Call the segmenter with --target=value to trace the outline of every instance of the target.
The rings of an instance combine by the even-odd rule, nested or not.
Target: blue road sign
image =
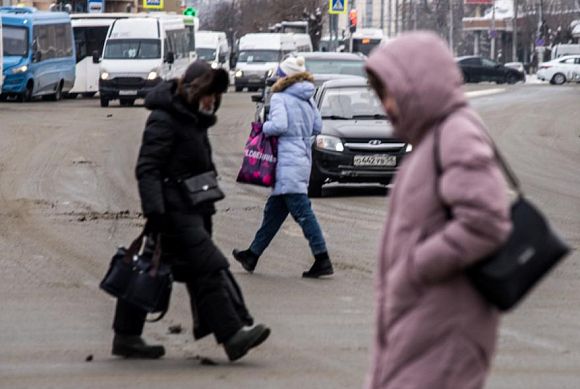
[[[329,14],[344,14],[347,12],[348,4],[348,0],[329,0]]]

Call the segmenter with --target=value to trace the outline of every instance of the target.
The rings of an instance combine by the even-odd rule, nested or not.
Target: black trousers
[[[168,229],[162,236],[163,260],[171,264],[175,280],[185,283],[189,294],[194,327],[194,337],[198,339],[213,333],[218,343],[223,343],[245,325],[253,325],[253,320],[246,307],[241,291],[229,269],[228,261],[211,239],[212,228],[211,215],[184,215],[175,213],[168,215]],[[115,334],[140,336],[143,331],[147,312],[118,298],[113,326]]]

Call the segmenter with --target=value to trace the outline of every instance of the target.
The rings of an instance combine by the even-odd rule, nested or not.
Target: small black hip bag
[[[217,177],[215,171],[210,171],[187,178],[174,180],[178,184],[182,187],[185,194],[191,206],[195,207],[205,203],[211,203],[219,201],[225,198],[225,195],[219,187]],[[171,181],[173,180],[167,179],[165,181]]]

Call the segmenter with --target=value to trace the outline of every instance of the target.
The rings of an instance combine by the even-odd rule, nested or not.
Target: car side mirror
[[[98,51],[96,50],[92,52],[92,61],[94,64],[98,64],[100,61],[100,56]]]
[[[165,56],[165,62],[169,64],[173,64],[175,61],[175,56],[173,52],[167,52]]]
[[[252,95],[251,98],[252,102],[257,103],[262,103],[263,101],[262,95]]]
[[[40,51],[36,51],[33,56],[33,61],[36,62],[40,62],[42,59],[42,55]]]

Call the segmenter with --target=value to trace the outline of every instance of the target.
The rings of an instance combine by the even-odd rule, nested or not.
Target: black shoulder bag
[[[159,235],[155,240],[154,245],[146,244],[143,253],[139,254],[145,237],[145,230],[130,244],[129,249],[120,247],[112,258],[109,268],[99,287],[113,296],[126,301],[141,308],[149,313],[159,313],[158,317],[150,322],[160,321],[168,310],[173,281],[170,266],[161,262],[161,243]]]
[[[525,198],[520,186],[519,181],[502,156],[493,141],[489,137],[495,156],[501,167],[510,185],[517,192],[517,197],[511,207],[511,219],[513,226],[511,234],[506,242],[495,252],[466,270],[468,276],[474,286],[487,301],[502,311],[506,311],[512,308],[570,251],[569,247],[550,226],[547,220],[538,209]],[[440,126],[435,129],[434,152],[437,179],[441,176],[443,172],[439,148]],[[480,128],[487,133],[480,122],[474,118],[469,118]],[[446,205],[447,220],[452,219],[451,209]]]

